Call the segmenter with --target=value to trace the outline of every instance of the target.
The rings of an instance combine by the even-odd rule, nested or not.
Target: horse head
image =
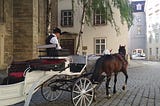
[[[126,53],[126,49],[125,48],[126,46],[125,45],[123,46],[120,45],[118,51],[119,54],[123,56],[121,57],[125,57]]]

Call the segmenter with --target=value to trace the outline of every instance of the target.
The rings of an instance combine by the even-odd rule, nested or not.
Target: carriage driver
[[[62,33],[61,34],[61,29],[60,29],[56,27],[53,29],[53,33],[49,34],[49,35],[46,40],[46,44],[55,44],[56,45],[56,49],[61,49],[61,47],[58,40],[60,36]]]

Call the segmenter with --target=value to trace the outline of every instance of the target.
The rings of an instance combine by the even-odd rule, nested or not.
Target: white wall
[[[147,27],[146,31],[147,37],[147,44],[148,54],[147,59],[152,60],[160,60],[160,38],[159,38],[159,42],[157,42],[159,43],[155,42],[155,34],[153,30],[152,25],[156,24],[157,22],[160,26],[160,19],[159,21],[160,16],[160,0],[146,0],[146,7],[145,7]],[[149,43],[150,33],[151,32],[153,37],[152,42],[153,43]],[[156,48],[158,48],[159,49],[158,57],[157,59],[156,52]],[[150,55],[149,50],[151,47],[152,49],[152,55]],[[155,11],[159,10],[158,12]],[[160,33],[159,36],[160,37]]]
[[[118,36],[117,34],[112,26],[108,24],[109,25],[98,26],[94,26],[90,25],[90,26],[85,25],[84,31],[82,39],[83,43],[83,46],[87,46],[87,54],[93,54],[94,52],[94,38],[97,37],[106,37],[107,39],[107,44],[106,44],[108,49],[113,49],[113,53],[117,53],[120,44],[122,45],[126,45],[126,50],[128,47],[128,29],[126,23],[123,26],[121,23],[119,11],[116,9],[114,9],[114,16],[116,19],[117,24],[120,28],[120,33]],[[63,31],[73,32],[78,33],[80,29],[80,23],[82,11],[81,10],[79,6],[78,8],[77,4],[74,8],[77,9],[74,12],[74,27],[69,28],[63,27],[61,27]],[[60,26],[61,16],[61,10],[71,9],[71,0],[59,0],[58,13],[59,14],[58,17],[59,26]]]

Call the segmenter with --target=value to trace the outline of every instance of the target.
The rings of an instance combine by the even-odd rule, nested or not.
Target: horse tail
[[[101,64],[103,63],[102,58],[101,56],[99,59],[98,58],[95,64],[95,68],[94,66],[92,77],[91,75],[91,81],[93,82],[97,82],[100,76]]]

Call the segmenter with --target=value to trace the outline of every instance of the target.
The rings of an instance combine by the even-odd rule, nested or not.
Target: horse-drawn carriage
[[[95,84],[92,83],[90,79],[90,74],[92,73],[86,73],[87,60],[87,56],[77,55],[73,55],[71,56],[66,53],[66,54],[62,53],[62,54],[57,53],[56,56],[41,56],[37,59],[20,62],[13,62],[9,68],[8,69],[8,77],[3,82],[8,84],[6,85],[0,85],[0,101],[1,105],[10,105],[23,101],[25,101],[25,106],[29,106],[29,104],[33,94],[39,89],[41,89],[42,96],[46,99],[46,100],[51,101],[58,99],[62,93],[63,91],[67,91],[71,92],[71,98],[74,105],[84,105],[88,106],[92,103],[94,96],[94,92]],[[39,46],[38,48],[40,49],[47,48],[46,46]]]
[[[26,101],[25,102],[24,106],[29,106],[29,104],[33,94],[40,89],[43,97],[48,101],[52,101],[58,99],[61,95],[63,91],[71,92],[71,98],[74,106],[90,106],[95,96],[95,88],[98,88],[98,86],[104,79],[103,72],[106,73],[107,78],[106,83],[106,95],[110,98],[109,90],[108,92],[109,84],[113,72],[115,77],[114,83],[113,92],[116,93],[116,88],[117,76],[118,72],[123,72],[126,78],[125,80],[125,84],[123,87],[124,90],[127,83],[128,76],[127,73],[127,67],[128,63],[126,61],[123,57],[123,51],[125,51],[125,47],[121,46],[118,54],[104,55],[97,59],[96,61],[94,70],[91,73],[91,70],[86,71],[87,61],[87,56],[77,55],[69,55],[67,51],[55,51],[55,49],[51,50],[52,53],[47,54],[47,56],[41,56],[37,59],[30,60],[21,62],[13,62],[8,69],[8,77],[3,81],[9,85],[0,85],[0,101],[1,105],[11,105],[22,101]],[[39,46],[38,49],[44,49],[52,47],[52,45],[45,46]]]

